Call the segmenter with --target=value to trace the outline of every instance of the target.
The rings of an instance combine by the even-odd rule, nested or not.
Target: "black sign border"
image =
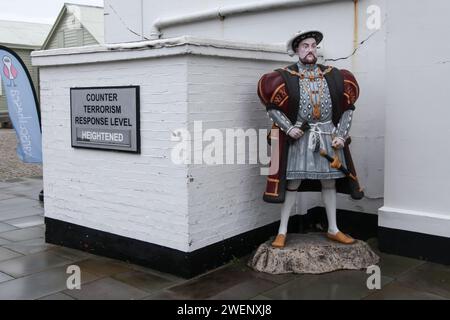
[[[140,86],[136,85],[130,85],[128,86],[111,86],[89,87],[76,87],[70,88],[70,119],[71,141],[71,147],[75,149],[85,149],[106,151],[115,152],[128,153],[137,154],[141,154],[141,143],[140,120]],[[72,99],[72,91],[82,90],[101,89],[128,89],[130,88],[135,89],[136,101],[136,151],[132,150],[122,150],[103,148],[84,146],[73,146],[73,128]]]

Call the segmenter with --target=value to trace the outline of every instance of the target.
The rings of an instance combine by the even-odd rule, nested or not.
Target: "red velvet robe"
[[[263,75],[258,84],[258,94],[262,102],[266,107],[267,110],[275,108],[281,110],[289,119],[292,123],[296,123],[298,114],[299,104],[299,76],[297,63],[283,69],[279,69],[273,72]],[[332,121],[336,127],[342,115],[347,110],[355,110],[354,104],[359,96],[359,87],[355,78],[352,73],[346,70],[339,70],[336,68],[319,65],[323,73],[329,88],[332,101]],[[278,171],[268,176],[266,188],[264,195],[264,201],[272,203],[280,203],[284,202],[287,183],[286,178],[287,157],[289,148],[288,141],[289,137],[285,133],[278,129],[278,137],[267,137],[270,145],[274,139],[278,139],[278,151],[276,155],[272,153],[271,164],[278,168]],[[362,199],[364,194],[357,181],[347,177],[338,179],[337,178],[336,185],[337,192],[343,193],[351,195],[353,199]],[[356,171],[352,159],[349,147],[352,139],[348,138],[345,144],[344,150],[345,162],[349,171],[357,178]],[[298,191],[321,191],[321,185],[319,180],[312,180],[304,179],[301,184]],[[273,128],[277,128],[275,124]]]

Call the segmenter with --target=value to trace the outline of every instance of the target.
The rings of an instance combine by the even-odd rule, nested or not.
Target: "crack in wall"
[[[335,61],[345,60],[350,58],[354,56],[362,46],[365,43],[372,37],[381,30],[381,28],[371,33],[367,38],[360,42],[356,48],[355,48],[351,54],[345,57],[337,58],[333,58],[325,59],[326,63],[328,61],[337,62]]]
[[[142,34],[140,34],[129,27],[122,18],[111,4],[109,4],[109,6],[114,13],[118,18],[122,24],[128,31],[141,38],[145,40],[152,40],[146,37]]]

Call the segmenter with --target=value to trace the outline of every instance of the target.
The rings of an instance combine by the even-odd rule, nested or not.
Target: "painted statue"
[[[291,56],[297,55],[300,61],[285,68],[263,75],[258,84],[258,94],[267,111],[275,129],[279,129],[277,137],[268,136],[269,144],[277,140],[277,156],[272,155],[272,163],[277,160],[278,171],[268,176],[264,199],[268,203],[282,203],[280,228],[272,246],[281,248],[285,246],[288,220],[296,199],[296,192],[307,191],[321,191],[328,219],[328,238],[346,244],[352,244],[356,240],[338,230],[336,219],[336,192],[350,194],[353,199],[362,199],[364,194],[359,184],[349,148],[351,140],[349,135],[355,109],[355,103],[359,96],[359,86],[353,74],[346,70],[340,70],[334,67],[318,64],[317,46],[323,40],[323,34],[318,31],[297,32],[288,42],[287,49]]]

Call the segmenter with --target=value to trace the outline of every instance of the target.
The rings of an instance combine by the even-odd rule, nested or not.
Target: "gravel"
[[[42,176],[42,165],[30,164],[26,164],[21,162],[18,157],[16,153],[16,147],[17,141],[14,129],[0,129],[0,180],[6,180],[24,177],[35,177]]]

